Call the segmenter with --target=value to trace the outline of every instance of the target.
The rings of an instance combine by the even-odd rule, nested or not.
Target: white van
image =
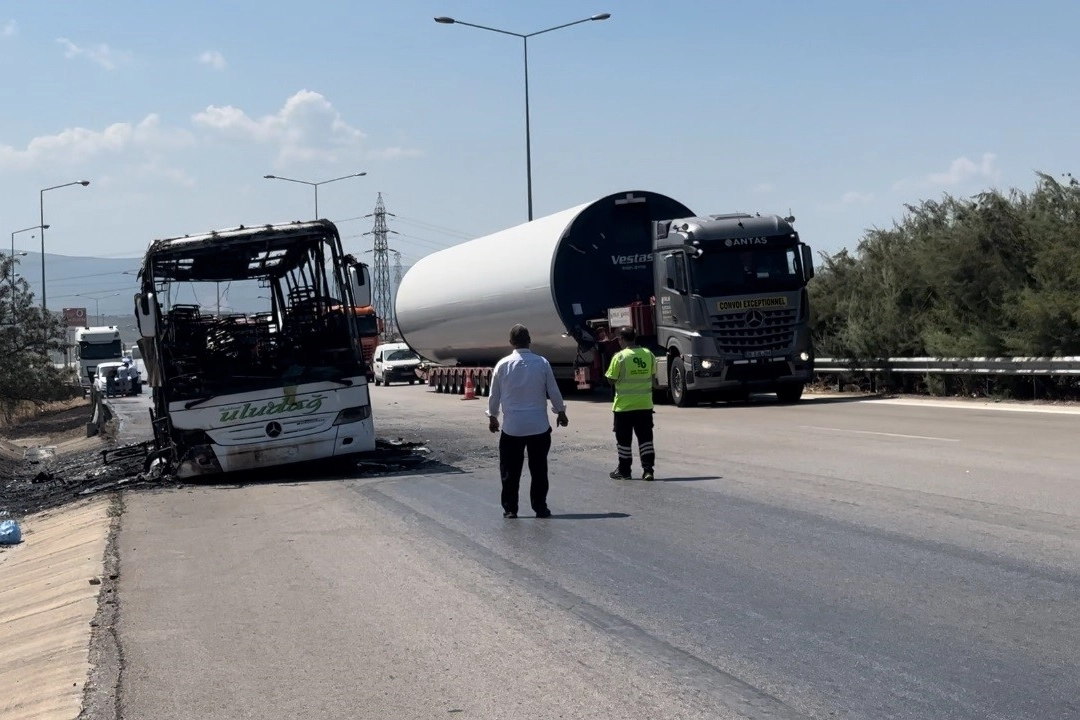
[[[410,386],[419,380],[416,370],[422,360],[406,343],[392,343],[377,346],[372,360],[373,370],[376,385],[387,385],[395,381],[407,382]]]

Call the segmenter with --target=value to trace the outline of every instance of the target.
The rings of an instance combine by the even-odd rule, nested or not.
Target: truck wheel
[[[786,384],[778,387],[776,393],[777,397],[780,402],[785,404],[796,403],[800,400],[803,393],[804,387],[802,384]]]
[[[696,393],[687,389],[685,381],[685,369],[681,358],[672,358],[669,380],[669,387],[672,403],[678,407],[689,407],[697,404]]]

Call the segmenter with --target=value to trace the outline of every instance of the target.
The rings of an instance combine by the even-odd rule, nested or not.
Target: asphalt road
[[[123,717],[192,718],[300,717],[656,718],[1080,718],[1080,569],[1079,416],[882,401],[808,400],[795,407],[760,404],[657,410],[657,483],[610,481],[614,458],[609,411],[604,403],[572,402],[569,428],[555,432],[550,520],[531,518],[523,489],[522,518],[501,518],[494,437],[487,433],[482,405],[411,386],[373,389],[380,434],[426,440],[447,471],[418,476],[194,488],[127,495],[120,535],[119,634],[124,669],[118,698]]]

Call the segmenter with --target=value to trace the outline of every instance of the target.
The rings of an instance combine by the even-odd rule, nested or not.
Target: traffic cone
[[[467,375],[465,383],[463,400],[472,400],[476,399],[476,395],[474,383],[471,375]]]

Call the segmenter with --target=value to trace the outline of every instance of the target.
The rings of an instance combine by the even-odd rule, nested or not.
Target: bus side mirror
[[[135,295],[135,312],[140,335],[144,338],[154,338],[157,334],[157,304],[153,293],[140,293]]]
[[[363,263],[357,263],[349,267],[349,277],[352,289],[354,305],[360,307],[370,306],[372,303],[372,294],[369,269],[367,265]]]
[[[806,245],[801,245],[802,257],[802,261],[805,280],[808,281],[814,277],[814,266],[812,253],[812,249]]]

